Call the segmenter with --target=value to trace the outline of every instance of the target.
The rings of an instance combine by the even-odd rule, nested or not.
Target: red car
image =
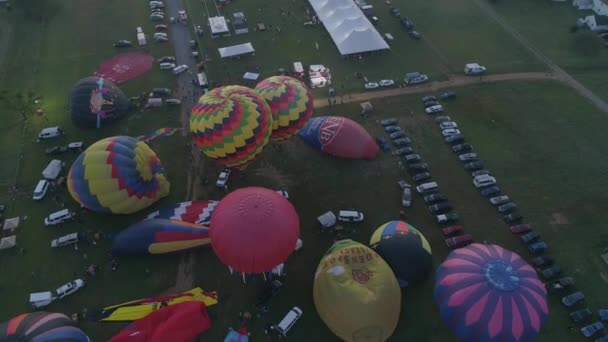
[[[446,227],[442,229],[442,234],[445,236],[449,236],[458,233],[462,231],[462,226],[460,225],[455,225],[447,227]]]
[[[517,224],[519,225],[514,225],[510,226],[510,231],[514,234],[521,234],[526,233],[531,231],[532,229],[531,225],[527,224]]]
[[[469,234],[465,234],[463,235],[454,237],[446,239],[445,241],[447,246],[452,249],[455,249],[467,246],[473,242],[473,237]]]

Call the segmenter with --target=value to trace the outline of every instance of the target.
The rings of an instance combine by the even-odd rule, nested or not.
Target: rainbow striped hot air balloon
[[[73,164],[68,175],[68,189],[72,197],[82,205],[96,212],[118,214],[128,214],[136,212],[151,205],[159,199],[169,194],[170,184],[166,177],[164,169],[159,159],[149,146],[135,138],[127,136],[114,136],[98,141],[82,152]]]
[[[20,315],[0,324],[0,341],[39,342],[47,341],[82,342],[90,342],[89,338],[82,330],[77,327],[77,324],[64,315],[59,313],[38,312],[34,312]]]
[[[200,148],[205,155],[229,167],[244,168],[256,158],[267,144],[270,138],[273,120],[270,108],[264,99],[253,90],[246,87],[233,85],[213,89],[199,99],[198,104],[193,107],[190,119],[190,129],[193,134],[195,144]]]
[[[273,117],[273,129],[271,137],[273,141],[279,142],[287,140],[299,132],[304,126],[312,115],[314,106],[312,94],[309,88],[300,81],[294,78],[286,76],[273,76],[264,80],[257,84],[255,89],[269,104]]]

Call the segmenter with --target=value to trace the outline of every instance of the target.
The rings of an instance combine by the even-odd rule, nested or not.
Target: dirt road
[[[376,91],[371,91],[360,93],[348,94],[336,97],[336,104],[366,101],[373,99],[411,94],[435,92],[444,89],[470,85],[512,80],[559,80],[553,73],[531,72],[529,73],[515,73],[491,75],[479,77],[475,77],[455,75],[451,75],[447,81],[440,81],[432,82],[417,86]],[[315,99],[315,108],[322,108],[328,106],[328,98]]]

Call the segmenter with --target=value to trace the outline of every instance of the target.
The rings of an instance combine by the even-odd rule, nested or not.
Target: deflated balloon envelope
[[[63,314],[59,313],[41,312],[26,313],[15,317],[5,322],[0,323],[0,341],[30,342],[45,341],[84,342],[90,341],[87,335],[78,327],[76,323]]]
[[[113,84],[110,80],[96,77],[88,77],[80,80],[74,85],[69,95],[69,110],[74,124],[81,128],[92,128],[96,127],[98,114],[102,125],[118,120],[128,114],[131,108],[130,101],[120,88]]]

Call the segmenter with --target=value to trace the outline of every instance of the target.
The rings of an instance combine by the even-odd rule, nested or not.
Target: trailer
[[[147,43],[145,36],[146,35],[142,32],[138,32],[140,33],[137,33],[137,37],[138,43],[140,46],[145,46]]]

